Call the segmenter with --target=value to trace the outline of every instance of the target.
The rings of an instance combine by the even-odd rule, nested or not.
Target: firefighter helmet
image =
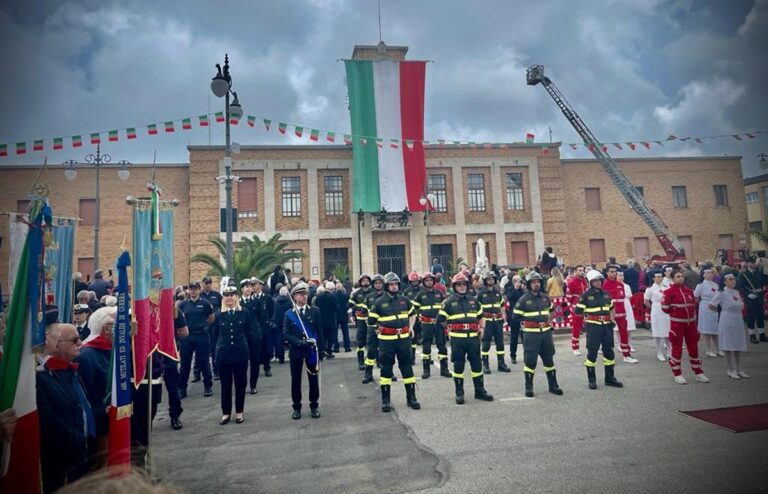
[[[384,276],[378,273],[372,276],[372,283],[378,281],[384,281]]]
[[[525,279],[526,283],[529,283],[534,280],[542,280],[542,278],[541,274],[535,271],[531,271],[531,272],[527,274]]]
[[[468,285],[468,279],[462,272],[455,274],[451,280],[451,285],[455,285],[459,283],[467,283]]]
[[[358,279],[358,282],[361,282],[363,278],[367,278],[369,280],[369,284],[372,280],[371,275],[367,274],[368,273],[362,273]]]
[[[420,281],[421,279],[421,277],[418,272],[414,271],[412,271],[408,276],[408,280],[409,282],[416,281]]]
[[[599,271],[595,269],[591,269],[586,275],[587,280],[591,283],[592,281],[596,280],[600,280],[604,279],[604,278],[603,274]]]
[[[393,272],[388,272],[384,277],[384,281],[387,285],[391,283],[397,283],[399,284],[401,280],[397,274]]]
[[[421,277],[422,281],[429,277],[430,278],[434,281],[436,280],[436,276],[430,271],[426,271]]]

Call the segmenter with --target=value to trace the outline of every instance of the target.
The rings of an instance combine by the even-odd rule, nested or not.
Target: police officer
[[[256,277],[252,277],[251,280],[253,292],[253,307],[262,329],[261,348],[260,358],[264,371],[265,377],[271,377],[271,360],[273,356],[274,345],[272,331],[272,319],[274,315],[274,299],[263,291],[264,282]],[[252,389],[257,386],[251,375]]]
[[[221,312],[216,315],[214,323],[211,327],[217,348],[216,355],[216,362],[220,371],[221,400],[222,416],[219,424],[224,425],[230,422],[232,407],[232,387],[234,381],[235,407],[235,422],[239,424],[244,422],[244,408],[247,379],[247,371],[249,356],[249,341],[261,332],[259,324],[250,311],[241,307],[237,299],[237,288],[232,284],[223,289],[224,304]]]
[[[597,389],[595,369],[598,351],[602,347],[606,386],[622,388],[623,384],[614,377],[615,362],[613,329],[614,325],[613,303],[611,295],[602,288],[603,274],[593,269],[587,273],[586,278],[590,286],[588,290],[582,294],[575,308],[575,314],[584,317],[587,335],[586,341],[587,353],[585,364],[587,371],[589,389]]]
[[[421,277],[418,272],[412,271],[408,276],[408,285],[403,292],[403,295],[411,301],[413,301],[415,297],[421,289]],[[421,341],[421,324],[420,319],[417,318],[415,323],[413,326],[413,331],[411,355],[411,365],[415,367],[415,355],[417,346]]]
[[[180,303],[179,308],[184,314],[189,331],[189,336],[181,340],[181,372],[179,380],[179,394],[182,399],[187,396],[187,386],[194,352],[196,360],[200,362],[204,385],[204,397],[212,396],[212,380],[210,363],[208,359],[210,343],[208,332],[208,326],[213,323],[215,319],[214,310],[210,303],[201,297],[200,292],[201,285],[198,281],[194,281],[189,284],[190,298]]]
[[[518,301],[513,312],[516,318],[521,319],[523,335],[525,390],[525,397],[533,397],[533,379],[539,355],[541,357],[547,377],[550,392],[557,395],[562,395],[563,391],[558,386],[553,358],[555,351],[550,316],[552,304],[548,295],[541,291],[542,276],[538,272],[532,271],[525,277],[528,290]]]
[[[373,367],[376,363],[378,358],[378,351],[379,343],[375,326],[370,326],[370,319],[367,318],[366,322],[367,324],[367,353],[365,361],[365,374],[362,383],[366,384],[373,381]],[[372,279],[372,285],[373,289],[366,296],[364,300],[366,311],[370,310],[376,300],[383,295],[384,279],[383,275],[376,273]]]
[[[505,285],[506,309],[506,319],[509,327],[510,339],[510,356],[512,365],[517,363],[517,349],[520,341],[521,328],[520,320],[514,317],[514,309],[519,299],[525,292],[525,284],[521,281],[520,276],[514,275],[511,280]]]
[[[432,362],[431,357],[431,346],[433,339],[438,349],[438,358],[440,366],[440,375],[447,378],[451,377],[448,367],[446,340],[443,328],[437,324],[437,316],[445,296],[438,290],[434,289],[435,275],[428,271],[423,274],[422,279],[423,288],[414,298],[412,302],[418,314],[418,319],[421,326],[421,334],[423,370],[422,379],[428,379],[431,374],[430,370]]]
[[[494,397],[485,390],[484,385],[480,354],[480,343],[479,339],[482,335],[484,322],[482,318],[483,314],[479,304],[476,299],[468,295],[469,280],[462,273],[458,273],[451,280],[453,295],[444,301],[442,307],[438,313],[437,322],[448,330],[450,338],[451,350],[451,359],[453,363],[453,373],[456,395],[455,399],[457,404],[464,404],[464,391],[463,387],[465,360],[469,361],[476,399],[487,401],[492,401]]]
[[[381,370],[380,383],[382,402],[382,412],[388,412],[392,409],[390,399],[390,391],[393,374],[393,368],[396,357],[402,375],[405,386],[408,407],[416,410],[420,409],[420,403],[416,400],[415,385],[415,378],[411,364],[411,328],[415,318],[411,301],[403,295],[399,293],[400,279],[394,272],[388,272],[384,278],[385,294],[377,299],[368,311],[368,322],[369,326],[376,328],[379,341],[379,350],[381,362]]]
[[[202,280],[202,290],[199,297],[209,302],[214,311],[214,315],[220,311],[223,299],[221,294],[217,291],[212,289],[212,278],[209,276],[205,276]],[[218,370],[215,361],[215,344],[212,337],[212,333],[209,326],[206,330],[209,337],[211,353],[211,359],[213,362],[213,369],[214,379],[218,380]],[[199,381],[200,369],[198,362],[198,358],[195,361],[195,379],[193,382]]]
[[[477,297],[481,307],[485,321],[485,325],[482,342],[481,353],[484,374],[490,374],[489,358],[491,342],[494,339],[497,358],[497,367],[499,372],[511,372],[511,369],[505,364],[504,357],[503,320],[502,308],[504,303],[502,294],[496,283],[496,276],[493,271],[489,271],[485,276],[483,280],[484,284],[480,290]]]
[[[83,342],[90,334],[90,330],[88,326],[88,318],[91,313],[90,307],[86,304],[75,304],[73,308],[73,323],[76,327],[78,334]]]
[[[368,274],[363,274],[357,279],[360,287],[351,294],[349,300],[349,306],[354,312],[357,325],[357,331],[356,335],[357,343],[357,358],[359,370],[365,370],[365,362],[364,364],[366,346],[367,332],[367,308],[364,301],[366,297],[371,291],[371,276]]]
[[[760,342],[768,342],[768,338],[765,334],[764,307],[765,299],[765,279],[764,274],[757,270],[756,263],[756,257],[752,256],[747,260],[747,269],[743,271],[738,275],[736,288],[741,294],[746,306],[746,315],[745,319],[751,343],[756,344]]]
[[[319,406],[320,390],[319,380],[320,364],[323,358],[323,354],[319,349],[324,348],[324,341],[323,334],[320,328],[320,314],[318,309],[307,304],[309,288],[306,283],[300,282],[292,288],[291,293],[294,303],[294,308],[286,312],[283,327],[283,335],[289,346],[289,358],[291,375],[292,417],[295,421],[301,418],[302,399],[301,386],[303,369],[306,369],[309,385],[309,397],[311,418],[320,418]]]
[[[265,332],[264,319],[264,315],[262,312],[262,305],[256,299],[253,293],[253,288],[254,284],[252,278],[246,278],[240,281],[241,292],[240,305],[247,310],[258,325],[260,331],[253,331],[247,334],[248,341],[250,374],[249,381],[249,394],[257,394],[257,384],[262,360],[263,334]]]

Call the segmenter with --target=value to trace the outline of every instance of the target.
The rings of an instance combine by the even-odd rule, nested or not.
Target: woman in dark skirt
[[[235,405],[236,423],[244,423],[244,408],[248,361],[250,353],[248,343],[261,332],[258,322],[247,309],[241,308],[238,302],[236,286],[228,286],[223,291],[223,300],[221,312],[217,314],[212,328],[216,347],[216,362],[219,368],[221,391],[221,398],[222,416],[220,424],[224,425],[230,422],[232,407],[232,386],[234,382],[235,394]]]

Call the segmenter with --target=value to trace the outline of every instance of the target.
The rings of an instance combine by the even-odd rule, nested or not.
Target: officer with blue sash
[[[295,421],[301,418],[302,398],[301,388],[302,376],[305,366],[309,384],[309,397],[311,418],[320,418],[319,406],[320,388],[319,381],[320,363],[323,354],[318,352],[318,348],[324,348],[323,334],[320,330],[320,314],[318,308],[307,305],[308,293],[308,284],[300,282],[290,292],[295,306],[286,313],[283,326],[284,339],[289,343],[289,356],[291,376],[291,391],[293,411],[292,417]]]

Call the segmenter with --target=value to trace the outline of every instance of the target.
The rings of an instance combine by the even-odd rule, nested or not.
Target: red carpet
[[[745,432],[763,430],[768,429],[768,403],[755,405],[692,411],[679,411],[681,413],[703,421],[708,422],[717,426],[733,432]]]

